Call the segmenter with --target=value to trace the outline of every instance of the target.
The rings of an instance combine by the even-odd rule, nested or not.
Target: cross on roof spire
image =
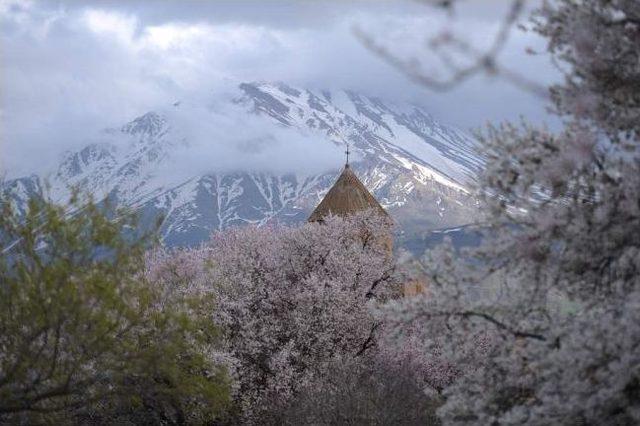
[[[346,152],[345,150],[346,158],[346,166],[349,166],[349,156],[350,154],[349,145],[347,142],[346,147]]]

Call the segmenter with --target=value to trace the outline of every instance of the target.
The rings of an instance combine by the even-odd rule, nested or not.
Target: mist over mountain
[[[32,194],[63,202],[69,194],[69,188],[78,185],[99,199],[107,197],[117,205],[138,209],[145,223],[162,216],[161,238],[168,246],[190,246],[205,241],[212,232],[235,226],[275,223],[293,224],[304,221],[332,184],[344,163],[344,150],[348,141],[353,153],[351,165],[363,182],[398,223],[401,232],[410,233],[466,224],[472,221],[478,209],[468,190],[483,163],[475,142],[463,132],[439,123],[419,107],[394,104],[351,91],[314,91],[278,83],[241,83],[230,93],[214,94],[200,102],[178,100],[172,105],[151,111],[116,128],[110,128],[86,137],[86,146],[76,151],[67,152],[54,170],[6,181],[4,187],[21,209]]]

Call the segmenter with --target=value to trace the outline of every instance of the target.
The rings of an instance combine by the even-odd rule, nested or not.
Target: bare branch
[[[500,77],[511,84],[523,90],[545,99],[549,97],[548,89],[542,85],[513,70],[498,64],[497,57],[504,48],[509,38],[511,32],[518,19],[522,14],[524,6],[524,0],[513,0],[498,32],[489,49],[483,52],[476,49],[465,41],[448,33],[444,33],[433,39],[429,44],[432,50],[451,74],[447,78],[439,79],[430,75],[421,68],[418,61],[413,57],[405,59],[400,57],[382,44],[378,42],[367,32],[358,27],[353,28],[354,35],[365,47],[402,72],[414,82],[437,91],[449,91],[473,76],[483,73]],[[455,52],[469,57],[472,61],[469,65],[461,66],[453,61],[450,52]]]

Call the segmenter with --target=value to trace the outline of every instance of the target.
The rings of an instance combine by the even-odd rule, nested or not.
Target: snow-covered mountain
[[[178,174],[170,166],[192,147],[190,124],[172,112],[184,107],[177,102],[170,110],[148,113],[118,128],[104,131],[99,140],[75,152],[67,153],[56,170],[42,176],[30,176],[5,182],[4,188],[22,209],[28,196],[45,193],[54,200],[64,201],[71,185],[78,185],[99,197],[109,196],[114,203],[138,208],[144,221],[163,214],[162,236],[168,245],[192,245],[205,240],[212,231],[243,224],[290,223],[303,221],[328,190],[339,173],[342,163],[323,171],[300,170],[292,164],[290,170],[252,169],[252,164],[226,166],[215,149],[226,150],[225,131],[217,132],[216,141],[209,152],[212,157],[210,169],[183,167]],[[347,91],[319,92],[295,88],[283,84],[242,83],[228,102],[228,111],[240,111],[233,120],[241,127],[259,119],[264,137],[260,139],[261,149],[270,150],[269,143],[277,143],[283,129],[317,144],[342,150],[347,140],[354,155],[352,166],[365,184],[402,227],[408,230],[455,226],[470,222],[477,208],[466,189],[482,165],[473,141],[462,132],[438,123],[425,111],[413,106],[395,106],[378,99]],[[198,117],[212,128],[216,127],[216,111],[227,110],[224,102],[211,108],[211,116]],[[237,135],[228,135],[236,144],[243,134],[240,130]],[[253,150],[252,140],[242,149]],[[45,178],[51,189],[43,190]],[[309,146],[309,155],[313,156],[314,148]]]

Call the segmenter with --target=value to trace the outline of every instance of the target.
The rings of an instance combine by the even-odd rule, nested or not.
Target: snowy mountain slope
[[[344,91],[333,94],[325,91],[320,94],[294,89],[282,84],[276,86],[269,84],[244,84],[239,85],[245,94],[238,102],[253,104],[254,111],[267,114],[285,125],[305,128],[318,129],[335,141],[347,140],[366,157],[378,156],[371,161],[378,162],[382,161],[393,164],[402,163],[407,169],[417,166],[424,179],[433,179],[449,186],[461,189],[463,185],[471,180],[482,164],[474,150],[474,142],[461,132],[442,126],[418,108],[398,108],[384,103],[378,99],[373,99],[348,91]]]
[[[32,194],[43,194],[43,177],[52,185],[46,196],[63,202],[71,185],[79,185],[99,198],[108,196],[117,204],[135,207],[146,221],[163,214],[162,236],[168,245],[192,245],[205,240],[211,232],[231,226],[272,222],[291,223],[303,221],[331,186],[342,164],[321,172],[301,171],[292,166],[290,171],[253,170],[249,167],[224,167],[213,164],[206,172],[196,168],[172,172],[171,166],[181,154],[191,149],[190,133],[183,121],[175,120],[173,114],[150,112],[117,129],[110,129],[101,133],[100,139],[75,152],[67,153],[56,170],[45,176],[32,176],[6,182],[4,188],[20,206]],[[266,151],[283,128],[303,138],[312,135],[312,143],[331,144],[342,148],[348,140],[355,157],[353,167],[362,180],[399,223],[407,228],[438,228],[468,223],[476,212],[475,203],[465,190],[483,163],[474,150],[474,142],[461,132],[441,125],[425,112],[415,107],[399,107],[349,91],[317,93],[280,84],[258,83],[242,83],[226,109],[224,101],[216,107],[240,112],[235,119],[240,124],[260,119],[268,122],[261,144]],[[216,114],[203,117],[215,127]],[[216,147],[224,148],[228,141],[222,140]]]

